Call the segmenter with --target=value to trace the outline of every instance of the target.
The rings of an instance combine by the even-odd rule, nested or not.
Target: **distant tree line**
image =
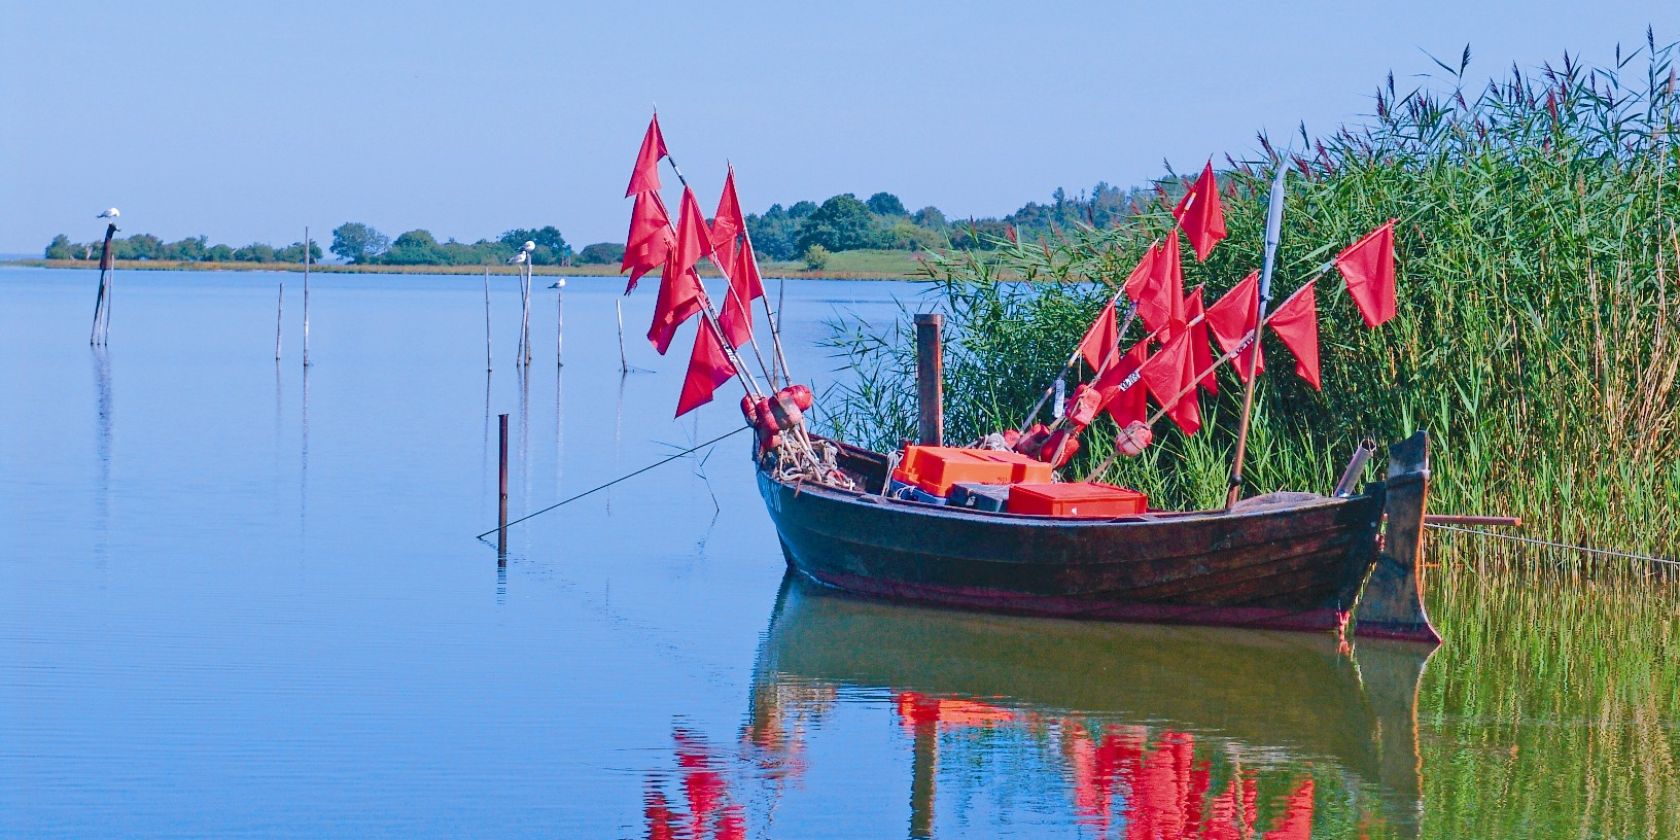
[[[136,234],[125,238],[115,236],[111,242],[114,259],[195,262],[298,263],[303,261],[304,245],[301,241],[280,248],[264,243],[254,242],[238,248],[224,244],[209,245],[206,236],[190,237],[168,243],[153,234]],[[101,255],[103,240],[86,243],[72,242],[66,235],[58,234],[46,247],[44,257],[50,260],[71,260],[98,261]],[[320,245],[312,241],[309,245],[312,260],[319,260],[322,256]]]
[[[1099,182],[1091,191],[1073,196],[1058,188],[1048,203],[1031,202],[1005,217],[951,220],[936,207],[928,206],[912,212],[892,193],[878,192],[861,201],[852,192],[833,196],[819,204],[805,199],[784,208],[780,203],[746,218],[755,249],[762,259],[782,261],[822,259],[827,253],[863,249],[919,251],[933,249],[991,250],[1011,235],[1028,241],[1051,237],[1054,230],[1079,226],[1106,227],[1128,216],[1155,195],[1136,188],[1126,189]],[[364,222],[346,222],[333,230],[330,252],[348,263],[368,265],[487,265],[508,262],[528,240],[536,244],[531,260],[538,265],[619,264],[625,250],[622,242],[593,242],[575,253],[555,226],[509,230],[497,237],[464,244],[452,238],[440,243],[427,229],[410,230],[392,239]],[[301,262],[304,247],[301,242],[280,248],[257,242],[239,248],[208,244],[203,236],[167,243],[148,233],[112,241],[116,259],[204,262]],[[61,233],[46,249],[47,259],[98,260],[100,243],[74,243]],[[313,259],[322,257],[319,244],[310,243]]]
[[[429,231],[422,229],[409,230],[392,239],[367,224],[347,222],[332,231],[333,239],[330,251],[348,263],[370,265],[486,265],[506,262],[515,256],[527,240],[536,244],[530,258],[537,265],[565,265],[571,263],[573,251],[558,229],[551,225],[536,229],[514,229],[504,232],[496,239],[481,239],[472,243],[463,243],[452,239],[439,243]]]
[[[786,207],[776,203],[763,213],[748,215],[747,221],[756,251],[768,259],[793,260],[809,254],[814,246],[828,252],[862,249],[925,250],[934,248],[989,249],[1006,240],[1012,227],[1018,237],[1033,239],[1052,235],[1053,228],[1086,225],[1103,228],[1130,214],[1146,195],[1141,191],[1098,183],[1089,194],[1070,195],[1058,188],[1049,204],[1033,202],[1002,218],[951,220],[937,207],[927,206],[911,213],[893,193],[879,192],[862,201],[851,193],[835,195],[820,204],[803,200]]]

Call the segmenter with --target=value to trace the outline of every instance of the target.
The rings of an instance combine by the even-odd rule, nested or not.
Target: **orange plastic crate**
[[[1050,481],[1050,469],[1048,465],[1017,453],[988,450],[906,445],[900,465],[893,473],[894,479],[907,484],[914,484],[930,494],[945,497],[957,483],[1008,484],[1023,481]]]
[[[1144,513],[1147,509],[1147,496],[1142,492],[1096,482],[1019,484],[1011,487],[1005,510],[1011,513],[1076,518],[1106,518]]]

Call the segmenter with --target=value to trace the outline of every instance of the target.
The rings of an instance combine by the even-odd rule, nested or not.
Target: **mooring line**
[[[632,472],[579,493],[515,520],[508,522],[507,527],[518,524],[571,502],[582,498],[665,464],[751,428],[751,426],[744,425],[731,431],[672,455],[666,458],[638,469]],[[476,536],[477,539],[481,539],[500,530],[500,525]]]
[[[1675,566],[1680,566],[1680,560],[1628,552],[1594,548],[1552,541],[1443,524],[1426,523],[1426,527],[1459,532],[1552,548],[1626,559],[1639,560]]]

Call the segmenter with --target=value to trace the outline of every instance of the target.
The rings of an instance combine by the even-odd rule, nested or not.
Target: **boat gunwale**
[[[1087,528],[1190,524],[1237,519],[1265,517],[1311,509],[1357,504],[1370,498],[1369,488],[1380,482],[1367,485],[1367,491],[1347,496],[1336,497],[1322,496],[1312,499],[1242,510],[1212,509],[1189,511],[1152,511],[1141,514],[1129,514],[1108,518],[1081,518],[970,509],[900,498],[872,492],[845,489],[812,483],[786,481],[759,467],[758,472],[766,479],[792,492],[794,498],[807,493],[815,493],[837,502],[893,507],[898,506],[906,512],[958,520],[1046,527],[1050,526]]]

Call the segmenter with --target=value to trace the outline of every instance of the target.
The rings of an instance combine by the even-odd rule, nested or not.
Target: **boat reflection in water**
[[[802,777],[827,719],[848,702],[877,705],[910,740],[909,836],[930,837],[947,822],[956,833],[985,835],[1044,829],[1047,821],[1079,824],[1086,836],[1173,838],[1305,838],[1311,836],[1416,837],[1422,804],[1415,712],[1418,681],[1431,650],[1414,644],[1361,640],[1354,651],[1328,635],[1049,620],[898,605],[852,598],[789,574],[759,654],[738,760],[751,770],[734,776],[739,786],[765,785],[773,811],[778,790]],[[719,751],[692,732],[677,732],[676,747],[686,814],[653,785],[648,790],[648,836],[735,837],[814,833],[793,828],[797,815],[780,812],[773,831],[742,809],[746,791],[728,791]],[[983,815],[961,814],[986,798],[977,788],[994,792]]]

